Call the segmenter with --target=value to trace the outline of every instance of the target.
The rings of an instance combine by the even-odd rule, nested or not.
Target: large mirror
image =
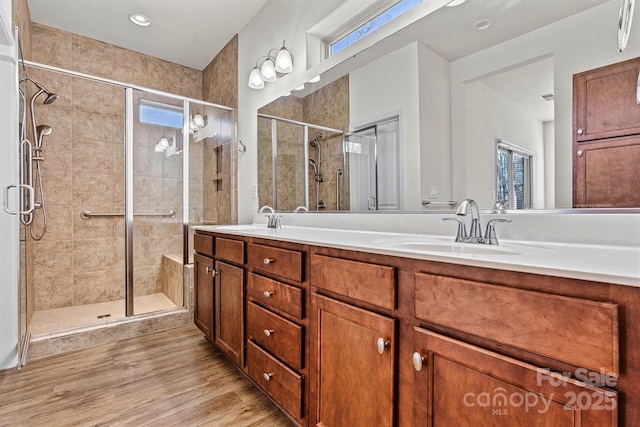
[[[320,81],[267,104],[259,110],[258,129],[259,170],[258,175],[260,204],[276,205],[278,210],[292,210],[299,206],[325,211],[426,210],[452,209],[451,203],[473,197],[483,209],[490,209],[497,200],[508,200],[510,209],[564,209],[572,207],[572,115],[574,74],[640,56],[640,43],[633,30],[626,50],[620,54],[617,48],[617,28],[621,0],[468,0],[458,7],[443,7],[323,74]]]

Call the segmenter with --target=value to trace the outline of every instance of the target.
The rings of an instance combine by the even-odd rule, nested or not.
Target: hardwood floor
[[[216,350],[203,337],[201,332],[192,325],[30,362],[21,370],[0,371],[0,426],[104,426],[108,425],[139,426],[293,426],[290,421]]]

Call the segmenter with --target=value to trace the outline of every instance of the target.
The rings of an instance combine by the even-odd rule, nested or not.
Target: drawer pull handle
[[[215,277],[216,273],[217,272],[213,269],[207,266],[206,267],[206,274],[212,273],[212,277]]]
[[[414,370],[418,371],[418,372],[422,370],[423,364],[425,361],[425,357],[421,354],[418,352],[414,352],[412,357]]]
[[[265,335],[266,336],[268,337],[272,335],[275,331],[273,330],[268,329],[264,329],[264,331],[263,331]]]
[[[273,376],[273,373],[265,373],[267,372],[263,373],[263,377],[266,381],[270,381]]]
[[[376,344],[377,350],[379,354],[383,354],[386,348],[390,345],[389,341],[386,341],[382,338],[378,338]]]
[[[272,296],[275,293],[271,291],[265,291],[264,290],[263,295],[268,298]]]
[[[265,258],[264,261],[263,261],[265,265],[269,265],[275,262],[275,259],[271,258]]]

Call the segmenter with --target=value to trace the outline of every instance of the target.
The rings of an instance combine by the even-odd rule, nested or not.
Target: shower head
[[[45,125],[38,125],[36,128],[36,148],[40,148],[42,145],[42,140],[43,136],[47,136],[52,134],[53,130],[51,126]]]
[[[44,102],[45,105],[48,105],[56,101],[58,97],[58,95],[57,94],[48,92],[44,92],[48,95]]]
[[[37,81],[25,75],[20,81],[21,83],[25,81],[30,81],[40,90],[32,97],[32,101],[34,99],[42,93],[46,93],[47,97],[44,102],[45,106],[52,103],[58,98],[58,95],[48,90]]]
[[[320,140],[322,138],[322,134],[319,134],[317,137],[310,141],[309,142],[309,143],[312,147],[317,148]]]

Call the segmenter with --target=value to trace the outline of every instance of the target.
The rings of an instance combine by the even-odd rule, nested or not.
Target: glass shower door
[[[133,206],[132,219],[130,209],[126,209],[125,221],[132,240],[129,247],[132,256],[127,255],[132,271],[128,272],[128,314],[140,314],[184,306],[183,275],[183,147],[184,143],[183,126],[183,101],[137,90],[132,90],[132,147],[128,149],[132,158],[128,167],[132,178],[127,184],[129,202]],[[131,289],[133,293],[133,309],[131,313]]]

